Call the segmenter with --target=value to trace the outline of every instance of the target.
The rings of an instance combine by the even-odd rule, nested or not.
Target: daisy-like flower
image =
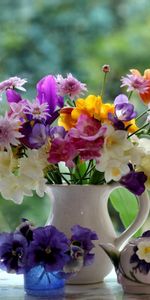
[[[134,269],[136,273],[137,270],[141,273],[148,275],[148,274],[150,270],[150,239],[148,234],[146,237],[142,238],[142,237],[140,238],[138,243],[137,244],[134,248],[134,252],[130,259],[130,263],[134,263],[135,266],[133,267],[133,271]]]
[[[136,90],[138,93],[142,94],[146,93],[149,89],[150,85],[150,80],[147,79],[139,75],[135,74],[127,74],[127,76],[121,78],[121,83],[122,81],[121,87],[127,86],[128,87],[127,90],[128,92]]]
[[[64,78],[60,75],[59,74],[56,78],[58,89],[58,93],[62,96],[68,95],[71,99],[74,99],[76,97],[77,97],[82,94],[86,91],[87,91],[86,84],[82,83],[74,77],[73,77],[71,73],[69,73],[66,78]]]
[[[31,116],[31,119],[38,120],[45,120],[51,115],[48,112],[49,108],[48,107],[48,103],[44,102],[45,103],[40,103],[38,99],[37,99],[32,102],[32,103],[28,101],[28,102],[24,110],[24,113],[29,116],[29,119]]]
[[[7,115],[7,112],[4,117],[2,116],[0,116],[0,149],[3,150],[5,149],[10,150],[11,146],[11,145],[16,146],[19,144],[20,144],[19,138],[23,137],[23,135],[19,132],[20,126],[19,121],[17,118],[13,118],[13,117]]]
[[[26,90],[23,86],[27,81],[26,79],[22,79],[18,77],[14,76],[16,77],[11,77],[8,79],[0,83],[0,98],[2,94],[5,90],[10,89],[16,88],[17,89],[22,91],[26,91]]]

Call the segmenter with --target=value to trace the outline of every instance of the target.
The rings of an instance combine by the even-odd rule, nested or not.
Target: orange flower
[[[75,126],[76,122],[77,121],[73,120],[71,113],[72,113],[73,108],[69,107],[64,107],[66,108],[62,108],[60,112],[60,116],[58,120],[58,124],[59,126],[63,126],[64,127],[66,131],[70,130],[71,128]]]

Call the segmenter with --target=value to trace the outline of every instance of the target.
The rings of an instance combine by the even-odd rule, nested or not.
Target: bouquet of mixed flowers
[[[0,269],[13,273],[23,274],[33,268],[40,266],[44,269],[43,276],[45,272],[47,273],[53,273],[57,272],[58,277],[66,279],[80,271],[82,267],[87,266],[92,264],[94,259],[95,254],[91,253],[91,251],[94,247],[93,240],[98,240],[97,234],[93,231],[85,227],[81,227],[80,225],[75,225],[71,228],[72,236],[69,238],[55,227],[51,225],[48,226],[35,228],[27,219],[23,219],[21,224],[15,231],[10,233],[6,232],[0,234]]]
[[[104,94],[106,77],[110,70],[108,65],[103,66],[104,78],[102,85],[102,90],[99,96],[93,95],[87,95],[84,99],[79,96],[88,91],[87,90],[86,84],[80,82],[69,73],[65,79],[60,75],[55,76],[51,75],[46,76],[39,81],[36,87],[37,93],[35,99],[31,102],[15,90],[25,91],[24,86],[27,80],[16,77],[12,77],[0,83],[0,93],[6,95],[8,109],[4,116],[0,116],[0,192],[5,199],[10,199],[17,203],[21,203],[23,199],[24,195],[31,196],[34,189],[39,196],[44,196],[46,184],[99,184],[110,183],[114,181],[119,182],[132,192],[138,195],[143,194],[145,187],[150,188],[150,117],[149,113],[150,93],[150,69],[146,70],[143,76],[136,70],[130,70],[131,74],[121,78],[121,87],[127,86],[127,91],[128,95],[122,93],[116,96],[113,102],[108,103]],[[141,115],[137,115],[134,106],[130,101],[135,90],[146,105],[146,109]]]

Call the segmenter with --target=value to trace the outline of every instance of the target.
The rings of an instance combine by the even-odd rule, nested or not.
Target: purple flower
[[[145,172],[139,172],[131,171],[131,172],[121,178],[120,183],[124,186],[130,191],[136,195],[140,195],[144,192],[145,188],[144,182],[145,183],[147,179],[147,176],[143,173]]]
[[[128,97],[126,95],[122,94],[118,95],[115,99],[114,103],[115,107],[115,113],[118,119],[122,121],[129,121],[136,117],[137,115],[137,114],[134,110],[134,106],[130,103],[128,103]]]
[[[46,143],[48,134],[47,130],[47,126],[44,126],[46,125],[39,123],[35,123],[32,127],[31,122],[25,122],[20,130],[23,135],[23,138],[20,139],[21,143],[27,147],[31,149],[37,149],[41,147]]]
[[[64,138],[67,132],[65,131],[64,127],[60,126],[53,126],[55,127],[50,127],[49,134],[49,136],[52,138],[50,139],[60,138]]]
[[[37,149],[41,147],[46,143],[47,139],[47,135],[46,126],[44,124],[36,123],[33,127],[31,132],[29,136],[28,135],[28,139],[30,146],[30,148],[35,149]]]
[[[60,75],[57,76],[56,79],[58,86],[58,90],[60,95],[63,96],[68,96],[72,99],[79,96],[81,94],[85,94],[82,92],[87,91],[86,84],[84,84],[79,81],[74,77],[73,77],[71,73],[69,73],[66,78],[64,78]]]
[[[92,240],[98,240],[98,237],[95,231],[93,231],[85,227],[81,227],[80,225],[74,225],[71,229],[71,230],[73,234],[71,237],[72,246],[73,245],[75,245],[79,247],[84,250],[84,265],[88,265],[92,263],[94,258],[94,254],[89,252],[96,246],[92,243]]]
[[[22,100],[21,95],[14,90],[12,89],[7,89],[6,92],[7,101],[10,103],[13,102],[17,103],[21,101]]]
[[[48,75],[44,77],[37,83],[37,97],[40,103],[41,104],[46,103],[48,104],[49,114],[51,114],[55,111],[57,107],[63,107],[64,102],[63,101],[63,97],[59,96],[58,93],[57,88],[57,84],[54,76],[50,75]]]
[[[58,271],[64,267],[65,263],[67,263],[67,262],[69,258],[67,254],[65,253],[68,251],[69,247],[69,242],[65,235],[54,227],[55,226],[48,226],[44,227],[40,227],[34,230],[33,233],[33,240],[30,244],[29,246],[28,257],[28,264],[29,268],[31,268],[37,265],[42,265],[45,269],[45,271],[50,272]]]
[[[33,239],[33,231],[35,228],[31,222],[27,219],[23,218],[21,223],[16,229],[16,233],[19,233],[23,235],[26,239],[29,244]]]
[[[15,272],[18,274],[20,274],[24,272],[25,265],[26,261],[26,254],[28,243],[27,245],[27,240],[21,234],[17,233],[2,233],[0,236],[0,268],[8,272]]]
[[[116,117],[116,116],[111,113],[108,113],[108,119],[112,122],[115,129],[118,130],[125,130],[125,126],[123,122]]]

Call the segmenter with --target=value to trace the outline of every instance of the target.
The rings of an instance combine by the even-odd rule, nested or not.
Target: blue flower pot
[[[24,286],[25,292],[29,295],[40,297],[43,296],[55,296],[62,295],[64,291],[65,279],[64,279],[57,277],[57,272],[52,273],[46,272],[42,266],[37,266],[25,272],[24,277]]]

